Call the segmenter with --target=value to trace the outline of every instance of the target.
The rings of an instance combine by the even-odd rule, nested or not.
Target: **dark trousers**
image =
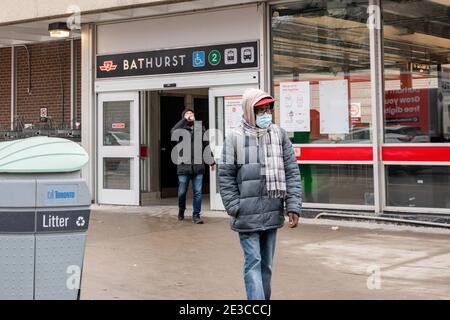
[[[178,199],[180,212],[184,212],[186,208],[186,195],[188,188],[190,179],[192,180],[193,190],[193,216],[199,216],[201,211],[202,196],[202,192],[203,174],[193,174],[191,175],[178,175],[179,186],[178,189]]]

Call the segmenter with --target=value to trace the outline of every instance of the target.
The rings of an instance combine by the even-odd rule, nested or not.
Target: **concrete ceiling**
[[[257,0],[197,0],[161,5],[154,5],[111,11],[107,11],[85,14],[81,14],[80,19],[82,24],[87,23],[105,23],[120,20],[134,19],[146,17],[164,15],[182,12],[188,12],[227,6],[235,4],[242,4],[255,2]],[[69,15],[65,17],[8,25],[0,25],[0,47],[4,47],[41,42],[56,41],[62,39],[50,38],[48,31],[48,24],[54,22],[65,22]],[[80,38],[80,32],[76,31],[72,33],[72,38]]]
[[[39,42],[59,41],[60,39],[50,37],[48,30],[48,25],[53,22],[65,22],[66,18],[58,18],[56,19],[52,19],[23,23],[12,25],[0,26],[0,47],[34,43]],[[167,9],[159,8],[136,8],[132,9],[109,12],[104,12],[80,16],[82,24],[95,22],[96,23],[100,23],[109,21],[129,19],[142,17],[159,12],[163,13]],[[71,34],[71,38],[80,38],[80,30],[75,30]]]

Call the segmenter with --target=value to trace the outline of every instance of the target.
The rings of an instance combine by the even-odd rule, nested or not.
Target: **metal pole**
[[[15,48],[13,45],[11,48],[11,115],[10,124],[11,130],[14,130],[14,124],[16,113],[16,73],[15,66],[16,62],[15,55]]]
[[[381,154],[382,150],[384,129],[383,130],[384,117],[384,100],[383,96],[384,92],[383,71],[382,27],[381,14],[381,0],[370,0],[368,9],[369,17],[368,26],[369,30],[370,44],[371,85],[372,122],[373,161],[374,189],[374,197],[375,213],[380,214],[383,210],[385,203],[385,189],[384,168]]]
[[[70,87],[71,89],[70,94],[71,98],[70,107],[71,105],[70,112],[70,129],[74,130],[74,125],[76,110],[76,94],[75,87],[76,83],[75,74],[75,58],[74,51],[75,53],[74,46],[74,39],[71,39],[70,48],[71,63],[70,74],[71,83]]]

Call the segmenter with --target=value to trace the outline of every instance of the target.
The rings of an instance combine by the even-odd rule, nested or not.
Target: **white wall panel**
[[[220,10],[154,18],[110,24],[99,25],[97,29],[97,54],[107,54],[125,52],[148,51],[161,49],[233,42],[238,42],[259,39],[260,35],[259,14],[258,10],[263,10],[260,6],[255,4],[245,7],[222,9]]]

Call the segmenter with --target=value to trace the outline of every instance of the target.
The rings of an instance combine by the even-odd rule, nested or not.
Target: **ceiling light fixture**
[[[50,34],[51,37],[58,38],[66,38],[70,36],[70,30],[65,22],[57,22],[49,24],[48,30]]]

